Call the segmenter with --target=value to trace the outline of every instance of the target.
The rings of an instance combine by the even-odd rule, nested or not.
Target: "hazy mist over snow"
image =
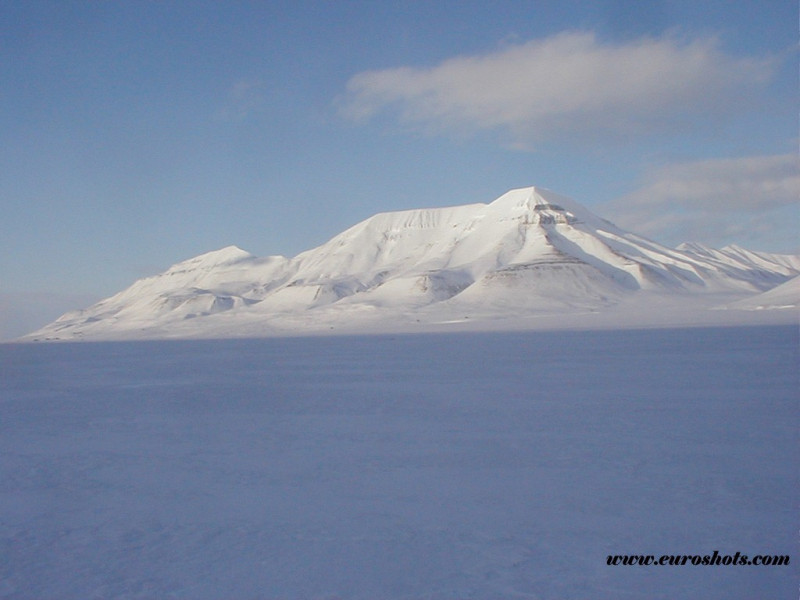
[[[65,308],[83,306],[87,306],[97,301],[97,297],[89,295],[25,292],[17,293],[0,293],[0,341],[10,340],[21,336],[29,332],[32,325],[36,323],[46,323],[64,314]]]

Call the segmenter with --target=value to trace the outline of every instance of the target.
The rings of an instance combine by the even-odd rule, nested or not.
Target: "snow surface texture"
[[[0,597],[7,599],[153,598],[298,600],[335,598],[353,600],[567,599],[790,598],[797,597],[798,329],[786,327],[510,333],[65,344],[0,344]],[[790,554],[790,567],[676,566],[640,567],[606,566],[606,556],[617,554],[723,554]]]
[[[800,257],[752,252],[732,245],[718,251],[694,243],[671,249],[621,229],[570,200],[538,187],[512,190],[488,205],[482,204],[378,214],[341,233],[323,245],[290,259],[280,256],[258,258],[233,246],[178,263],[162,274],[137,281],[131,287],[84,310],[72,312],[23,339],[32,340],[118,339],[262,336],[328,332],[432,331],[444,328],[519,329],[753,322],[797,322],[799,297],[795,286],[777,308],[787,309],[759,315],[734,303],[767,291],[800,274]]]

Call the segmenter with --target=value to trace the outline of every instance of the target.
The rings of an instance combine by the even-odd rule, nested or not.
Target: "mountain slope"
[[[774,288],[755,296],[746,298],[733,303],[726,308],[745,310],[760,310],[793,309],[800,308],[800,276],[798,276]]]
[[[180,262],[161,274],[138,281],[125,290],[82,311],[70,312],[27,339],[108,339],[121,337],[214,336],[259,334],[320,329],[364,323],[378,329],[387,322],[441,322],[471,314],[485,320],[530,315],[603,310],[655,294],[660,298],[741,298],[768,290],[800,274],[800,257],[751,252],[734,246],[716,250],[689,243],[674,250],[623,230],[571,200],[544,189],[532,187],[510,191],[491,203],[377,214],[335,236],[326,243],[291,258],[275,256],[260,259],[234,246]]]

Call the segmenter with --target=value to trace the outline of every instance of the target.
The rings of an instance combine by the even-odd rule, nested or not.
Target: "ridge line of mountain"
[[[466,315],[485,323],[570,315],[645,308],[654,299],[666,306],[696,304],[697,310],[718,306],[737,307],[736,303],[768,291],[800,275],[800,256],[754,252],[734,245],[718,250],[691,242],[672,249],[622,229],[570,199],[536,186],[509,191],[490,203],[378,213],[350,227],[320,245],[289,258],[279,255],[260,258],[232,245],[176,263],[162,273],[139,280],[118,293],[83,310],[68,313],[22,340],[58,340],[258,335],[349,328],[378,330],[389,321],[406,324],[451,322]]]

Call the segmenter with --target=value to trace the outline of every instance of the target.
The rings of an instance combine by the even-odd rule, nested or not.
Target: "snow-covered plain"
[[[793,598],[797,597],[798,524],[798,328],[788,326],[261,339],[0,345],[0,598],[187,598],[340,599]],[[607,554],[723,554],[789,554],[791,566],[607,566]]]

